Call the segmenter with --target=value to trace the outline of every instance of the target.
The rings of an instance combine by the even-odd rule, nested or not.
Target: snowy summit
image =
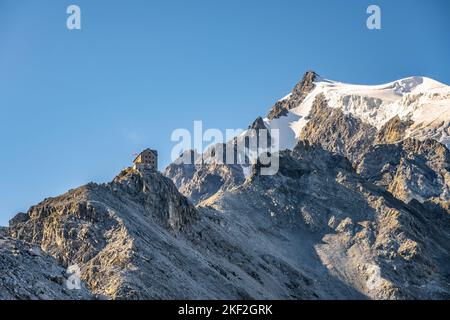
[[[291,104],[287,112],[279,116],[265,118],[264,123],[268,129],[275,128],[280,130],[280,149],[292,149],[295,145],[302,130],[308,122],[312,106],[318,95],[323,94],[330,108],[339,108],[345,113],[357,118],[379,130],[390,120],[397,116],[403,121],[411,121],[412,125],[407,129],[406,136],[420,139],[431,138],[440,142],[450,148],[450,86],[425,77],[411,77],[380,85],[363,85],[349,84],[321,78],[316,74],[314,73],[313,88],[306,94],[298,105]],[[295,94],[291,93],[278,101],[278,104],[288,104]]]

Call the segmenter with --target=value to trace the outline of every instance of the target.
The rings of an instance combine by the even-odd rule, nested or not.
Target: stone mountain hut
[[[137,170],[149,169],[157,171],[158,169],[158,152],[155,150],[150,149],[146,149],[140,153],[135,159],[133,162],[133,167],[136,171]]]

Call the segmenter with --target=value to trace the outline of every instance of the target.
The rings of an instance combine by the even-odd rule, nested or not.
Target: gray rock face
[[[300,139],[307,140],[314,144],[319,143],[327,150],[343,155],[352,161],[357,161],[361,156],[374,142],[377,132],[376,128],[357,119],[348,114],[344,114],[342,110],[329,107],[323,95],[319,95],[314,102],[312,108],[310,115],[310,120],[301,133]]]
[[[32,245],[0,235],[0,300],[30,299],[34,300],[41,299],[56,299],[61,300],[84,299],[90,299],[94,298],[85,287],[81,283],[80,290],[70,290],[66,285],[69,276],[62,267],[57,264],[55,260],[44,252],[37,246]]]
[[[25,222],[29,219],[29,215],[27,213],[19,212],[21,213],[17,213],[9,222],[9,225],[14,225]]]
[[[358,172],[369,181],[385,188],[400,200],[408,202],[414,199],[421,202],[431,201],[449,210],[449,184],[450,169],[449,150],[442,144],[432,139],[418,140],[410,138],[404,139],[406,131],[412,123],[405,121],[401,121],[398,117],[394,117],[379,130],[349,115],[343,113],[341,109],[329,107],[323,96],[319,95],[313,104],[310,116],[310,120],[301,133],[300,138],[315,144],[319,144],[325,149],[347,157],[358,168]]]
[[[250,170],[250,155],[248,150],[253,148],[264,149],[271,145],[271,136],[266,127],[262,118],[258,117],[244,134],[231,140],[225,144],[217,144],[210,147],[201,155],[194,151],[189,151],[180,156],[181,157],[171,164],[164,170],[163,174],[174,182],[180,192],[191,200],[194,204],[198,204],[212,197],[218,197],[226,191],[234,188],[244,183],[246,176],[246,171]],[[233,153],[231,164],[227,160],[227,153],[231,151]],[[250,140],[255,141],[256,146],[250,146]]]
[[[187,197],[195,204],[214,196],[243,183],[245,179],[244,174],[240,165],[228,165],[224,163],[203,163],[198,164],[172,164],[167,167],[164,172],[164,175],[172,180],[183,195]]]
[[[423,203],[429,201],[439,205],[449,212],[450,192],[450,152],[445,146],[434,140],[429,140],[420,141],[413,139],[408,139],[396,144],[385,144],[375,145],[369,149],[358,166],[358,172],[369,181],[373,182],[389,191],[395,196],[403,201],[408,202],[414,199]]]
[[[298,268],[304,263],[314,266],[322,264],[329,274],[368,297],[376,299],[392,299],[445,298],[449,296],[448,269],[445,262],[450,252],[449,240],[450,234],[448,216],[441,211],[415,203],[408,205],[396,199],[382,188],[376,186],[362,178],[354,171],[349,161],[343,157],[323,150],[320,146],[302,142],[291,152],[284,153],[281,157],[279,174],[272,176],[261,176],[254,174],[243,186],[225,194],[214,206],[225,212],[234,211],[253,215],[255,220],[269,219],[267,226],[274,234],[283,234],[288,228],[297,228],[296,233],[304,242],[311,241],[312,245],[308,250],[314,252],[319,261],[305,260],[303,254],[299,254]],[[335,284],[330,280],[330,287]]]
[[[0,237],[8,237],[9,233],[9,231],[7,227],[0,227]]]
[[[258,117],[249,128],[255,130],[267,129],[262,118],[260,117]]]
[[[407,130],[413,123],[412,121],[403,121],[397,116],[395,116],[384,125],[379,131],[374,142],[377,144],[391,144],[399,142],[405,139],[406,134]]]
[[[289,110],[297,107],[314,88],[315,87],[314,82],[318,76],[315,72],[309,71],[305,73],[303,78],[294,88],[289,99],[279,101],[274,105],[269,113],[268,118],[271,119],[279,118],[281,116],[286,115]]]
[[[128,299],[158,297],[157,291],[163,297],[167,292],[156,286],[152,288],[150,278],[156,277],[166,278],[175,267],[164,258],[159,265],[157,259],[162,259],[161,254],[150,252],[169,249],[165,242],[165,237],[184,232],[198,217],[197,211],[177,190],[171,181],[152,171],[141,173],[130,169],[122,172],[111,183],[103,185],[90,184],[71,191],[59,197],[47,199],[38,205],[31,208],[28,213],[29,219],[25,222],[10,226],[10,233],[12,237],[37,245],[45,252],[51,255],[64,267],[76,264],[81,268],[81,277],[86,283],[90,290],[96,294],[113,298],[124,298]],[[139,266],[153,260],[152,269],[141,270]],[[149,288],[143,288],[141,284],[147,284]],[[168,263],[167,270],[161,267]],[[173,281],[181,280],[174,277]],[[175,254],[169,250],[169,255]]]

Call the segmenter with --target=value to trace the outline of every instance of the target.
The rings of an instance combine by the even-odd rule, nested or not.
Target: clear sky
[[[264,116],[275,101],[288,93],[305,71],[312,69],[327,78],[347,82],[371,84],[382,83],[413,75],[424,75],[450,85],[450,1],[390,1],[218,0],[191,1],[107,0],[0,0],[0,167],[0,224],[5,225],[12,216],[49,196],[54,196],[90,181],[107,182],[133,160],[133,154],[145,147],[159,149],[161,168],[168,164],[173,143],[169,138],[175,128],[193,128],[193,120],[202,120],[207,128],[245,128],[259,115]],[[369,4],[378,4],[382,11],[382,30],[375,31],[366,29],[366,10]],[[66,27],[66,8],[73,3],[81,7],[82,29],[69,31]]]

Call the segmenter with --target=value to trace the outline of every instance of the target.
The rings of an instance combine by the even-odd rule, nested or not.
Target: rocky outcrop
[[[172,180],[180,192],[189,199],[192,203],[196,204],[207,199],[243,183],[245,177],[242,165],[237,164],[237,155],[246,153],[238,152],[237,140],[232,140],[226,144],[218,144],[211,146],[201,155],[194,151],[188,151],[164,170],[163,175]],[[232,163],[227,165],[227,156],[228,148],[233,151]]]
[[[440,205],[449,212],[450,192],[450,152],[445,146],[438,142],[430,139],[422,141],[410,138],[396,144],[382,144],[372,146],[366,153],[358,166],[358,172],[369,181],[383,187],[402,201],[408,202],[414,199],[423,203],[429,201],[436,203]]]
[[[379,130],[337,108],[329,108],[328,103],[322,95],[318,95],[313,104],[310,115],[310,120],[301,132],[300,138],[307,140],[314,144],[319,144],[325,149],[342,155],[352,161],[353,165],[363,177],[392,193],[396,197],[403,201],[408,202],[414,199],[422,202],[431,201],[448,210],[450,198],[449,185],[450,178],[448,149],[442,144],[434,140],[428,139],[422,140],[406,138],[406,133],[412,122],[402,120],[397,116],[391,119]]]
[[[249,130],[250,129],[256,130],[267,129],[262,118],[260,117],[258,117],[253,123],[253,124],[249,126]]]
[[[310,241],[310,248],[320,261],[307,259],[303,256],[297,258],[310,266],[325,267],[327,272],[321,271],[335,277],[350,287],[373,299],[394,299],[445,298],[449,296],[448,272],[445,261],[449,253],[449,222],[446,215],[440,211],[415,203],[408,205],[396,199],[382,188],[376,186],[362,178],[354,171],[349,161],[340,155],[330,153],[317,145],[311,145],[307,142],[302,142],[291,152],[286,152],[281,155],[279,173],[274,176],[258,176],[256,170],[243,186],[227,193],[212,206],[224,212],[232,211],[249,213],[256,220],[268,219],[267,228],[276,234],[282,234],[292,227],[303,241],[297,243],[297,248]],[[330,281],[330,286],[336,285]]]
[[[158,173],[150,170],[143,172],[127,169],[117,176],[111,183],[102,185],[90,184],[71,191],[61,196],[48,199],[30,209],[26,221],[10,225],[9,233],[12,237],[40,247],[45,252],[54,257],[59,264],[65,268],[77,264],[81,270],[81,278],[93,293],[107,297],[121,299],[147,298],[167,295],[155,282],[152,286],[153,277],[162,279],[178,268],[170,262],[164,262],[152,264],[148,269],[143,270],[139,268],[153,259],[161,259],[172,244],[163,238],[186,232],[198,217],[197,211],[177,190],[171,181]],[[163,253],[152,253],[152,248],[158,251],[162,249]],[[173,281],[181,280],[174,276]],[[167,269],[161,268],[167,263]]]
[[[309,116],[310,120],[303,129],[299,138],[303,140],[307,140],[314,144],[320,143],[325,149],[342,155],[353,161],[357,161],[361,156],[374,142],[377,132],[376,128],[348,114],[346,114],[340,109],[328,107],[328,103],[323,95],[318,95],[314,102]]]
[[[66,286],[71,276],[65,269],[58,265],[54,259],[44,252],[37,245],[32,245],[0,235],[0,300],[38,300],[56,299],[61,300],[84,299],[90,299],[94,298],[85,287],[83,283],[79,283],[80,287],[76,290],[70,290],[73,288]]]
[[[30,218],[28,214],[27,213],[19,212],[11,219],[10,218],[9,225],[12,226],[17,225],[17,224],[26,222]]]
[[[178,164],[172,164],[167,167],[164,172],[164,175],[173,180],[175,184],[183,195],[187,197],[195,204],[205,200],[219,193],[221,193],[238,185],[242,184],[245,179],[242,167],[239,165],[228,165],[224,163],[211,163],[209,164],[196,164],[192,165]]]
[[[295,86],[290,95],[288,99],[284,99],[276,102],[276,103],[272,108],[268,115],[268,119],[272,120],[283,116],[287,115],[288,111],[298,106],[315,87],[314,82],[319,76],[313,71],[307,71],[300,82]]]
[[[0,237],[8,237],[9,233],[9,229],[6,227],[0,227]]]
[[[408,129],[414,123],[411,121],[405,121],[401,120],[398,116],[395,116],[384,125],[377,133],[374,143],[379,144],[391,144],[399,142],[406,138],[406,134]]]

